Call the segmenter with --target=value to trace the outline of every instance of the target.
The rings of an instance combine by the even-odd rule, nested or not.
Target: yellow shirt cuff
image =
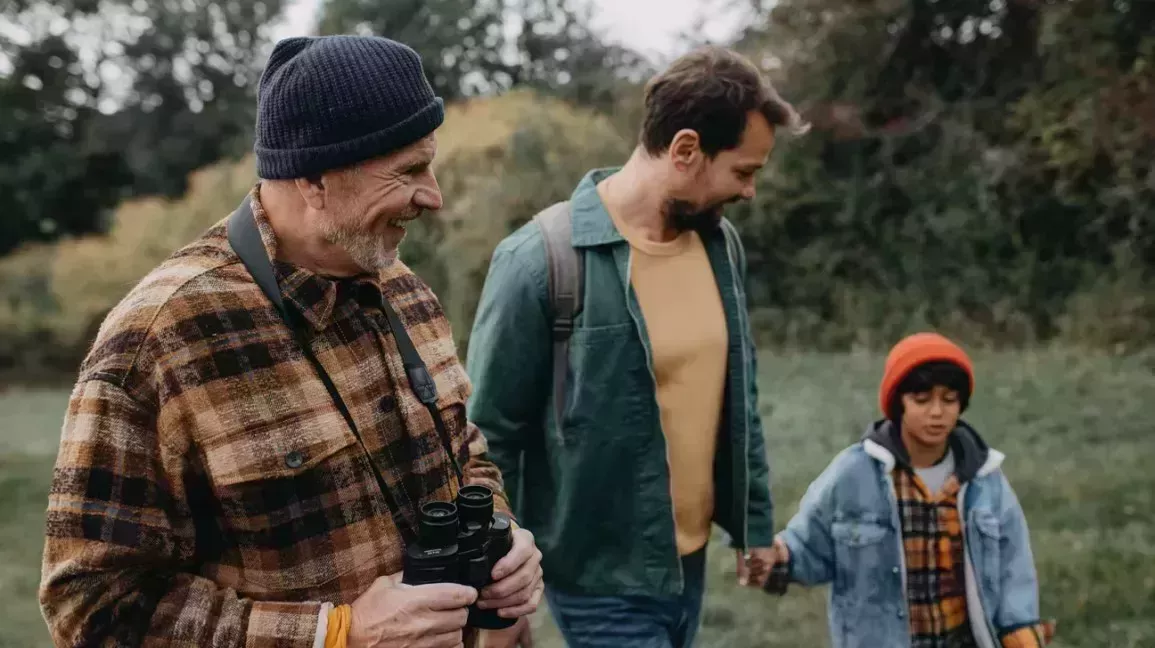
[[[346,648],[348,635],[351,624],[351,607],[348,605],[339,605],[329,612],[327,632],[325,640],[325,648]]]

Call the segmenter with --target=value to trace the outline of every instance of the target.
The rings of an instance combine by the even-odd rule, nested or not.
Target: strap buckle
[[[425,366],[407,366],[406,371],[412,388],[422,403],[427,406],[436,403],[437,399],[437,390],[436,385]]]

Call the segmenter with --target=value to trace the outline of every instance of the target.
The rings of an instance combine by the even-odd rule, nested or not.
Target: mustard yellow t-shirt
[[[632,247],[630,279],[638,300],[650,340],[662,429],[666,439],[677,547],[682,556],[703,548],[709,537],[713,512],[713,467],[726,378],[728,335],[722,302],[703,243],[696,232],[685,232],[672,241],[660,242],[647,239],[615,218],[614,223]]]

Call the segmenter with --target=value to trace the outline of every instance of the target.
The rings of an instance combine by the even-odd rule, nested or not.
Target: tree
[[[253,93],[264,56],[264,25],[281,12],[281,0],[254,2],[103,0],[12,0],[0,8],[0,94],[0,207],[6,215],[0,223],[0,255],[28,240],[48,241],[65,234],[84,234],[103,231],[103,213],[126,196],[147,194],[181,195],[189,171],[248,147],[253,118]]]
[[[646,70],[642,58],[626,48],[608,44],[589,27],[589,7],[568,0],[329,0],[322,6],[321,33],[370,33],[397,40],[414,48],[422,58],[429,80],[436,92],[448,100],[505,91],[515,87],[529,87],[585,105],[612,106],[620,83]]]
[[[1017,342],[1049,338],[1063,326],[1071,299],[1118,272],[1140,273],[1126,285],[1138,285],[1155,270],[1153,171],[1148,152],[1153,144],[1150,71],[1155,45],[1151,3],[1023,0],[965,0],[947,3],[930,0],[780,0],[743,34],[736,45],[764,65],[788,98],[800,103],[815,129],[801,141],[783,142],[753,204],[736,212],[748,240],[752,301],[762,304],[763,329],[791,340],[833,346],[884,344],[915,328],[942,327],[971,338]]]

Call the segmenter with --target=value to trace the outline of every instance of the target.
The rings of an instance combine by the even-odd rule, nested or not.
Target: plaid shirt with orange
[[[911,468],[899,465],[892,471],[898,507],[906,570],[907,596],[911,634],[911,648],[973,648],[977,646],[968,619],[965,579],[964,542],[957,504],[960,485],[956,476],[950,475],[937,494],[931,494]],[[1050,640],[1054,628],[1050,622],[1012,629],[1000,637],[1003,648],[1043,648]]]
[[[464,415],[470,384],[456,354],[448,322],[433,292],[400,261],[376,278],[331,280],[278,261],[274,266],[287,306],[300,316],[313,351],[337,387],[362,438],[357,440],[290,332],[228,244],[223,220],[148,275],[109,315],[83,364],[67,410],[48,506],[40,602],[55,644],[289,647],[323,645],[328,612],[335,605],[352,602],[379,576],[398,572],[420,503],[454,497],[457,487],[430,413],[410,389],[399,352],[380,306],[382,297],[393,305],[437,384],[440,410],[467,483],[483,484],[495,491],[495,507],[509,513],[498,469],[486,458],[486,440]],[[276,257],[276,240],[254,189],[252,207],[267,253]]]

